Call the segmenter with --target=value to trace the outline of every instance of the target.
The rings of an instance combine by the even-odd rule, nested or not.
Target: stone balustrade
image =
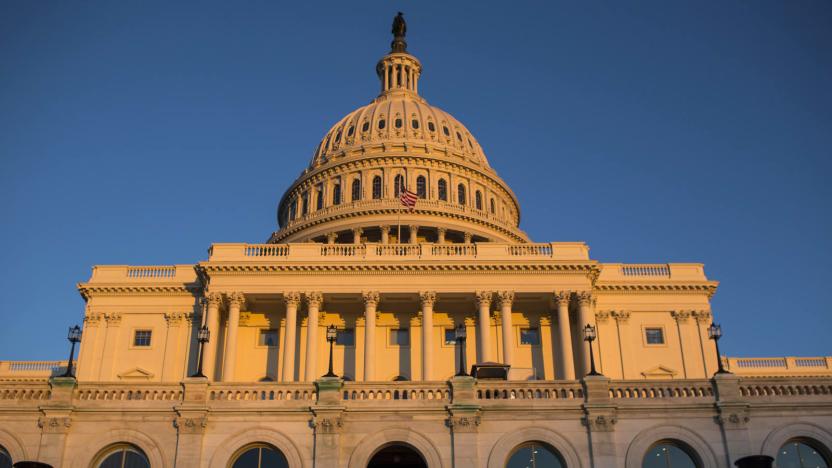
[[[738,375],[758,376],[762,374],[766,376],[799,376],[832,375],[832,357],[769,357],[749,358],[723,357],[723,364],[725,369]]]
[[[451,401],[451,390],[447,382],[441,381],[420,381],[418,382],[345,382],[342,391],[342,399],[346,401],[372,401],[376,402],[415,401],[433,401],[439,403],[447,403]]]
[[[644,400],[689,398],[702,399],[713,399],[714,393],[710,380],[687,380],[675,379],[666,381],[611,381],[609,391],[611,400]]]
[[[45,379],[49,377],[63,374],[66,370],[67,361],[53,361],[0,361],[0,381],[16,381],[20,380]]]

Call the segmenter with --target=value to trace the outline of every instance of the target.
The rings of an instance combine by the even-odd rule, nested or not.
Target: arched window
[[[294,198],[290,201],[288,211],[289,211],[288,216],[290,221],[294,220],[296,216],[297,200]]]
[[[135,446],[127,444],[119,444],[108,448],[97,458],[97,462],[94,466],[98,468],[150,468],[149,462],[145,454]]]
[[[648,450],[643,459],[642,464],[642,468],[664,468],[668,467],[679,468],[701,468],[702,464],[695,452],[688,445],[676,440],[663,440],[657,442]]]
[[[420,125],[418,120],[414,118],[415,119],[412,119],[411,125],[413,129],[419,129]]]
[[[418,176],[416,182],[416,190],[418,198],[427,198],[426,187],[426,180],[424,176]]]
[[[441,178],[438,182],[438,198],[443,201],[448,201],[447,184],[446,180]]]
[[[332,201],[333,205],[339,205],[341,202],[341,187],[340,183],[338,184],[333,185],[333,190]]]
[[[828,454],[824,453],[822,446],[814,441],[801,438],[791,440],[784,444],[777,453],[776,462],[776,467],[801,468],[829,468],[830,462],[828,458]]]
[[[9,453],[0,445],[0,468],[12,468],[13,462]]]
[[[396,442],[380,447],[370,460],[366,468],[384,468],[392,466],[397,466],[419,468],[423,467],[427,468],[427,464],[421,454],[414,448],[408,444],[399,442]]]
[[[464,185],[465,184],[459,184],[458,187],[458,202],[461,206],[466,204],[466,189]]]
[[[544,467],[551,468],[565,468],[566,465],[558,451],[549,445],[542,442],[533,441],[522,444],[514,449],[507,462],[506,468]]]
[[[476,209],[481,210],[483,209],[482,198],[482,194],[478,189],[475,193],[475,203]]]
[[[384,129],[386,125],[386,121],[383,119],[382,119],[378,121],[378,128],[380,129]]]
[[[493,198],[491,199],[490,200],[490,212],[493,214],[497,213],[496,212],[495,200]]]
[[[308,214],[309,204],[309,193],[305,191],[302,195],[302,205],[301,212],[302,216],[306,215]]]
[[[382,180],[380,176],[374,176],[372,183],[372,199],[380,199],[382,196]]]
[[[362,192],[360,179],[354,179],[352,183],[351,194],[352,197],[352,201],[357,201],[361,200],[361,192]]]
[[[396,118],[394,122],[396,128],[401,128],[403,125],[403,120],[400,118]]]
[[[317,188],[316,193],[316,210],[320,210],[323,209],[324,196],[323,191],[323,187],[319,185]]]
[[[401,191],[404,187],[404,180],[403,175],[399,174],[395,176],[394,181],[394,195],[397,199],[400,195]]]
[[[276,448],[267,444],[256,444],[245,447],[238,451],[232,459],[234,460],[230,468],[288,468],[288,462],[285,456]]]

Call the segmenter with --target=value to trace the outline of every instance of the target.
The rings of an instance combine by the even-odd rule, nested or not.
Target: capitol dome
[[[420,61],[407,52],[403,29],[394,34],[391,50],[375,67],[382,91],[372,102],[349,113],[332,126],[316,148],[308,167],[286,192],[279,203],[277,216],[280,229],[272,234],[270,243],[301,242],[352,243],[366,242],[397,243],[431,242],[440,243],[501,242],[527,242],[527,236],[519,229],[520,209],[515,195],[490,166],[480,145],[468,129],[450,114],[428,103],[418,92],[422,68]],[[412,209],[403,205],[399,198],[404,189],[416,195],[417,199]]]

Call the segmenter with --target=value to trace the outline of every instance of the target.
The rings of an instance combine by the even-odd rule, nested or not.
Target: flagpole
[[[400,199],[399,207],[397,211],[397,243],[401,245],[401,238],[400,221],[401,205],[401,201]],[[399,196],[401,197],[401,189],[400,192]]]

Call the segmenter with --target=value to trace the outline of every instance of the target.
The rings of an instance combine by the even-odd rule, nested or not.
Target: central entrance
[[[427,468],[427,465],[420,453],[410,446],[402,443],[393,443],[384,447],[374,454],[368,464],[368,468],[385,468],[389,467],[406,468]]]

